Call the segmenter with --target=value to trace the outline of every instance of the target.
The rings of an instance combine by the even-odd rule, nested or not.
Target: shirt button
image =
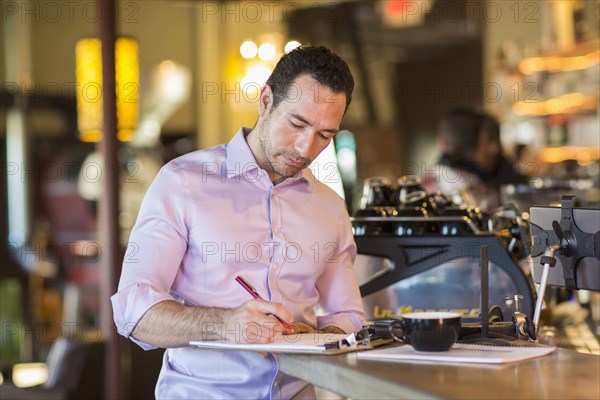
[[[279,234],[279,229],[276,227],[274,227],[273,230],[273,232],[277,234],[278,232]]]

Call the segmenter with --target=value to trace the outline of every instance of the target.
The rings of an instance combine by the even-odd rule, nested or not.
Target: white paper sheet
[[[433,361],[453,363],[488,363],[497,364],[514,362],[543,356],[553,352],[555,347],[505,347],[470,344],[455,344],[448,352],[417,352],[413,347],[408,345],[382,348],[363,352],[357,354],[358,358],[363,359],[389,361],[417,360],[424,361]]]

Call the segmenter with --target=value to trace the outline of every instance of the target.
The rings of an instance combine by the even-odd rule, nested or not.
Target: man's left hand
[[[342,334],[347,333],[340,328],[333,326],[326,326],[321,329],[317,329],[310,326],[301,322],[297,322],[292,324],[295,330],[291,333],[284,331],[283,333],[284,335],[288,334],[309,333],[325,333],[338,334]]]

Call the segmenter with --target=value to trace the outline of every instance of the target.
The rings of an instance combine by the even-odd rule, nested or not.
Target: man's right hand
[[[210,307],[185,306],[173,300],[166,300],[156,304],[148,310],[138,322],[132,333],[133,337],[144,342],[158,347],[171,348],[187,346],[191,340],[227,340],[242,343],[271,343],[275,335],[283,331],[284,327],[273,315],[277,316],[287,322],[292,322],[292,314],[280,304],[254,299],[234,309],[229,309]]]
[[[225,326],[225,332],[221,332],[224,339],[241,343],[271,343],[275,335],[284,331],[285,327],[281,323],[275,316],[286,322],[291,323],[293,319],[292,315],[282,304],[269,302],[259,299],[253,299],[236,308],[232,309],[226,310],[223,317],[223,321]]]

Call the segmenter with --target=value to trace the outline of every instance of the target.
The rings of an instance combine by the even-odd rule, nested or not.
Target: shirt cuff
[[[118,333],[137,344],[145,350],[155,349],[158,347],[138,340],[131,336],[132,331],[146,312],[157,303],[167,300],[174,300],[174,298],[165,291],[157,289],[153,285],[145,283],[135,283],[124,288],[111,297],[114,319]]]

